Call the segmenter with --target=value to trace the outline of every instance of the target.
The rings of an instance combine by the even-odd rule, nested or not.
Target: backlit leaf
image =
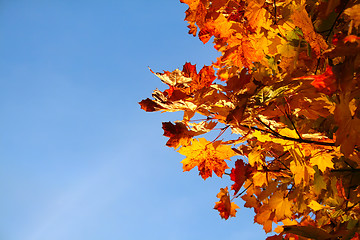
[[[229,160],[235,154],[231,147],[227,145],[221,145],[215,146],[214,143],[210,142],[203,138],[201,138],[198,140],[194,139],[189,146],[182,147],[177,151],[187,157],[182,162],[184,171],[189,171],[197,166],[200,174],[204,180],[207,178],[212,176],[212,172],[214,171],[216,175],[220,177],[224,174],[225,170],[229,168],[226,163],[225,159]]]
[[[235,217],[236,215],[237,209],[239,208],[236,204],[231,202],[230,199],[228,191],[228,190],[227,186],[226,188],[221,188],[219,193],[217,194],[217,198],[221,199],[220,200],[219,202],[216,202],[214,209],[218,210],[221,217],[225,219],[227,219],[230,217]]]

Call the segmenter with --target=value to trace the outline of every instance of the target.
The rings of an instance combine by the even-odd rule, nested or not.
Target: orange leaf
[[[269,207],[268,205],[263,205],[259,210],[257,214],[256,214],[254,218],[254,222],[256,222],[264,226],[263,227],[263,228],[265,231],[267,233],[272,231],[272,223],[275,216],[273,211]]]
[[[199,173],[204,180],[207,178],[212,176],[212,171],[214,171],[216,175],[220,177],[224,174],[225,170],[229,168],[224,160],[226,159],[230,160],[230,157],[234,156],[235,152],[227,145],[217,145],[208,141],[204,138],[200,138],[199,140],[193,139],[190,146],[181,147],[178,152],[188,157],[181,161],[183,164],[183,171],[189,171],[196,166],[198,167]]]
[[[227,186],[224,190],[224,188],[221,188],[219,193],[217,194],[217,198],[219,198],[221,200],[215,204],[214,209],[218,210],[221,217],[225,219],[227,219],[230,217],[235,217],[237,211],[235,210],[239,208],[236,204],[231,202],[230,199],[228,191],[228,190]]]
[[[321,35],[315,32],[312,21],[304,7],[301,7],[301,8],[294,11],[291,17],[295,25],[299,27],[302,31],[305,39],[310,45],[311,47],[314,51],[317,56],[320,54],[321,50],[323,50],[327,49],[327,44],[324,39]]]
[[[289,201],[288,198],[284,198],[284,196],[283,192],[277,191],[271,197],[269,201],[269,206],[273,209],[275,210],[275,215],[278,221],[283,219],[287,217],[287,218],[291,218],[292,214],[291,208],[292,206],[292,202]]]
[[[188,62],[184,64],[183,69],[183,73],[186,78],[190,78],[191,80],[190,85],[189,83],[190,88],[188,92],[189,93],[196,91],[205,87],[209,87],[216,78],[215,76],[215,72],[212,66],[205,66],[201,69],[199,73],[197,73],[196,69],[196,65],[192,65],[192,64]]]
[[[256,211],[261,205],[259,201],[254,195],[253,195],[246,194],[241,197],[246,203],[245,202],[244,207],[250,208],[254,208],[256,213]]]

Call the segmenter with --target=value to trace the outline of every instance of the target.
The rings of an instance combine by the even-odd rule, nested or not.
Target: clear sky
[[[0,239],[5,240],[171,240],[266,239],[260,225],[254,224],[252,211],[243,207],[241,201],[237,202],[240,207],[237,217],[224,221],[213,208],[219,188],[231,183],[225,179],[215,178],[204,181],[195,170],[183,174],[181,161],[184,157],[165,145],[167,138],[162,136],[161,121],[178,120],[179,114],[146,113],[140,109],[138,102],[150,96],[154,88],[164,89],[162,83],[149,71],[148,65],[155,71],[180,69],[187,60],[200,66],[214,62],[217,55],[211,44],[204,45],[197,39],[187,34],[187,25],[184,21],[186,6],[177,0],[138,1],[107,0],[0,0],[0,162]]]

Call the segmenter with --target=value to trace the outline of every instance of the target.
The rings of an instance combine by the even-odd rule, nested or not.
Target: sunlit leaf
[[[225,170],[229,168],[224,160],[229,160],[235,153],[230,146],[226,145],[217,145],[213,143],[208,141],[204,138],[200,138],[199,140],[194,139],[189,146],[182,147],[177,151],[187,157],[182,162],[184,171],[189,171],[197,166],[200,174],[204,180],[207,178],[212,176],[212,172],[214,171],[216,175],[220,177],[224,174]]]

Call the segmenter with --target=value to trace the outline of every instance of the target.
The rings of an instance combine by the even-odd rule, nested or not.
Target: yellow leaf
[[[274,230],[274,232],[278,233],[282,233],[284,229],[283,228],[284,226],[285,225],[288,226],[296,225],[299,223],[295,220],[290,220],[289,218],[285,218],[287,219],[282,220],[283,225],[281,225],[277,226]]]
[[[313,168],[305,164],[299,163],[294,162],[296,161],[292,161],[290,164],[290,169],[293,174],[294,178],[295,185],[297,186],[301,184],[302,183],[303,185],[308,184],[310,180],[313,176],[315,172]]]
[[[314,177],[313,190],[315,194],[319,195],[324,188],[325,190],[327,186],[322,175],[321,175],[317,166],[314,167],[315,172]]]
[[[272,23],[268,15],[269,15],[268,11],[262,7],[264,5],[265,1],[266,0],[253,0],[248,2],[247,10],[244,15],[248,20],[250,25],[255,29],[265,28],[268,29]]]
[[[252,178],[254,183],[254,186],[257,186],[262,187],[264,184],[267,185],[267,177],[265,172],[256,172],[253,176]]]
[[[327,207],[320,204],[314,200],[311,200],[310,204],[308,204],[308,208],[309,207],[315,211],[318,211]]]
[[[279,130],[280,135],[289,137],[297,139],[298,137],[299,139],[299,137],[295,130],[292,130],[288,128],[284,128],[284,129]]]
[[[249,163],[251,166],[255,166],[257,162],[258,163],[259,162],[260,164],[264,162],[264,157],[262,153],[259,149],[255,148],[254,150],[249,153],[248,158]]]
[[[334,163],[333,165],[332,158],[333,158],[331,154],[325,153],[320,151],[318,152],[315,151],[315,153],[311,152],[313,153],[313,157],[310,160],[311,165],[313,166],[317,165],[320,171],[321,170],[323,172],[328,168],[333,169],[334,167]]]
[[[181,147],[178,151],[179,153],[184,155],[187,157],[180,163],[183,163],[183,171],[189,171],[197,165],[200,174],[204,180],[207,178],[212,176],[212,171],[214,171],[217,176],[221,177],[224,173],[225,169],[229,168],[224,160],[226,159],[230,160],[231,157],[235,155],[235,153],[230,146],[226,145],[218,145],[208,141],[204,138],[200,138],[199,140],[193,139],[190,146]]]
[[[258,141],[263,142],[272,142],[280,144],[284,146],[291,145],[293,145],[292,141],[286,140],[279,138],[273,136],[273,135],[265,133],[263,133],[260,131],[254,131],[252,134],[252,136],[257,138]],[[286,134],[288,132],[283,132]],[[283,135],[285,136],[287,135]]]

